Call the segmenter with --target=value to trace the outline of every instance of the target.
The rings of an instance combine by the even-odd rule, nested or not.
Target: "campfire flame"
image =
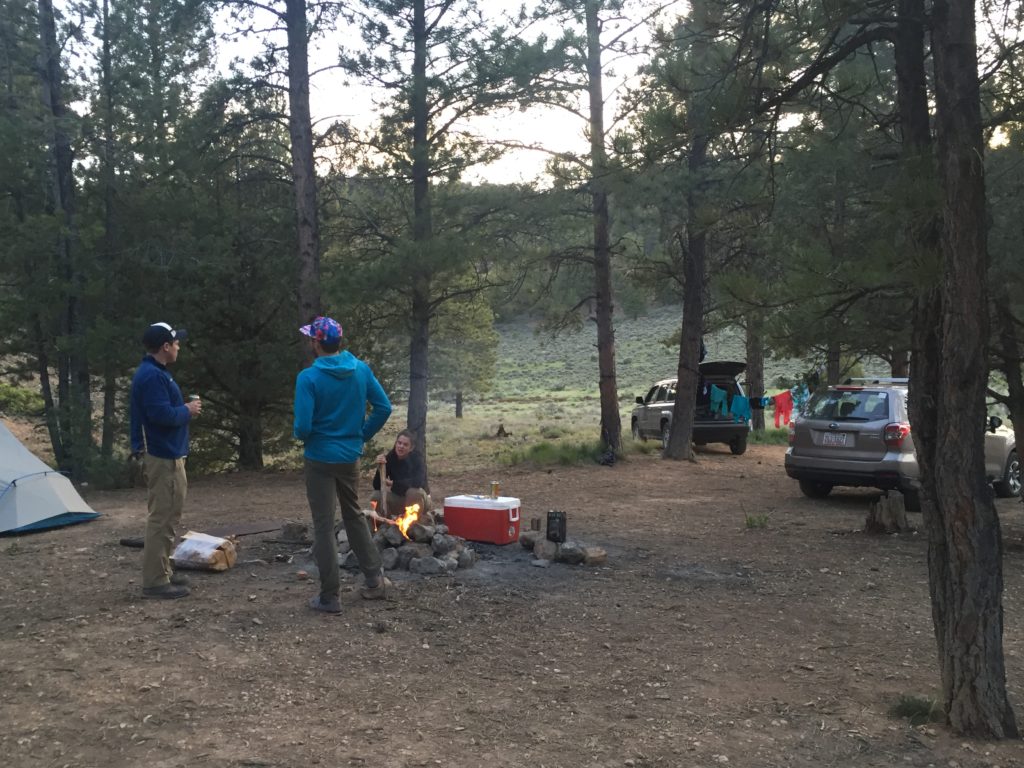
[[[405,513],[393,521],[405,538],[409,540],[408,530],[419,518],[420,504],[415,504],[405,507]]]

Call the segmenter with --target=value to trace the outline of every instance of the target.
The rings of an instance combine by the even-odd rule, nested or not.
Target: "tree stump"
[[[896,494],[883,496],[877,501],[870,504],[868,513],[865,523],[865,532],[875,534],[889,534],[912,530],[907,521],[905,505],[902,494]]]

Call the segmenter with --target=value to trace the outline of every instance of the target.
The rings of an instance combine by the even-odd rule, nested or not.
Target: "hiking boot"
[[[142,592],[143,598],[168,599],[176,599],[185,597],[189,595],[190,591],[187,587],[168,583],[153,587],[143,587]]]
[[[360,593],[363,598],[369,600],[381,600],[386,599],[387,593],[387,589],[392,586],[392,582],[380,572],[374,577],[367,577],[365,585],[360,588]]]
[[[340,614],[342,610],[338,596],[329,597],[325,599],[321,594],[310,598],[308,605],[312,610],[332,614]]]
[[[170,583],[173,585],[189,587],[191,583],[189,577],[174,571],[170,577]]]

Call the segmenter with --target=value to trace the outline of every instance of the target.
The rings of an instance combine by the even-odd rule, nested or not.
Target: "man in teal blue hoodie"
[[[365,599],[383,599],[388,581],[384,578],[381,558],[358,502],[358,462],[364,443],[379,431],[391,414],[391,403],[368,365],[347,351],[341,351],[342,327],[330,317],[318,317],[310,324],[300,328],[300,332],[309,337],[317,360],[297,376],[294,403],[294,436],[304,442],[306,491],[314,526],[313,554],[320,574],[321,591],[308,602],[312,609],[328,613],[341,613],[338,555],[334,527],[335,498],[340,503],[342,520],[366,581],[360,592]]]

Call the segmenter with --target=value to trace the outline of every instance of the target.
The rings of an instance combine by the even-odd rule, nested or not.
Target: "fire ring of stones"
[[[373,535],[373,539],[380,551],[384,570],[404,570],[421,575],[438,575],[472,567],[478,560],[478,553],[467,545],[464,539],[449,534],[447,526],[440,523],[415,522],[409,526],[406,537],[396,525],[382,524]],[[347,534],[343,527],[337,535],[340,567],[351,570],[358,570],[358,561],[348,541]]]

